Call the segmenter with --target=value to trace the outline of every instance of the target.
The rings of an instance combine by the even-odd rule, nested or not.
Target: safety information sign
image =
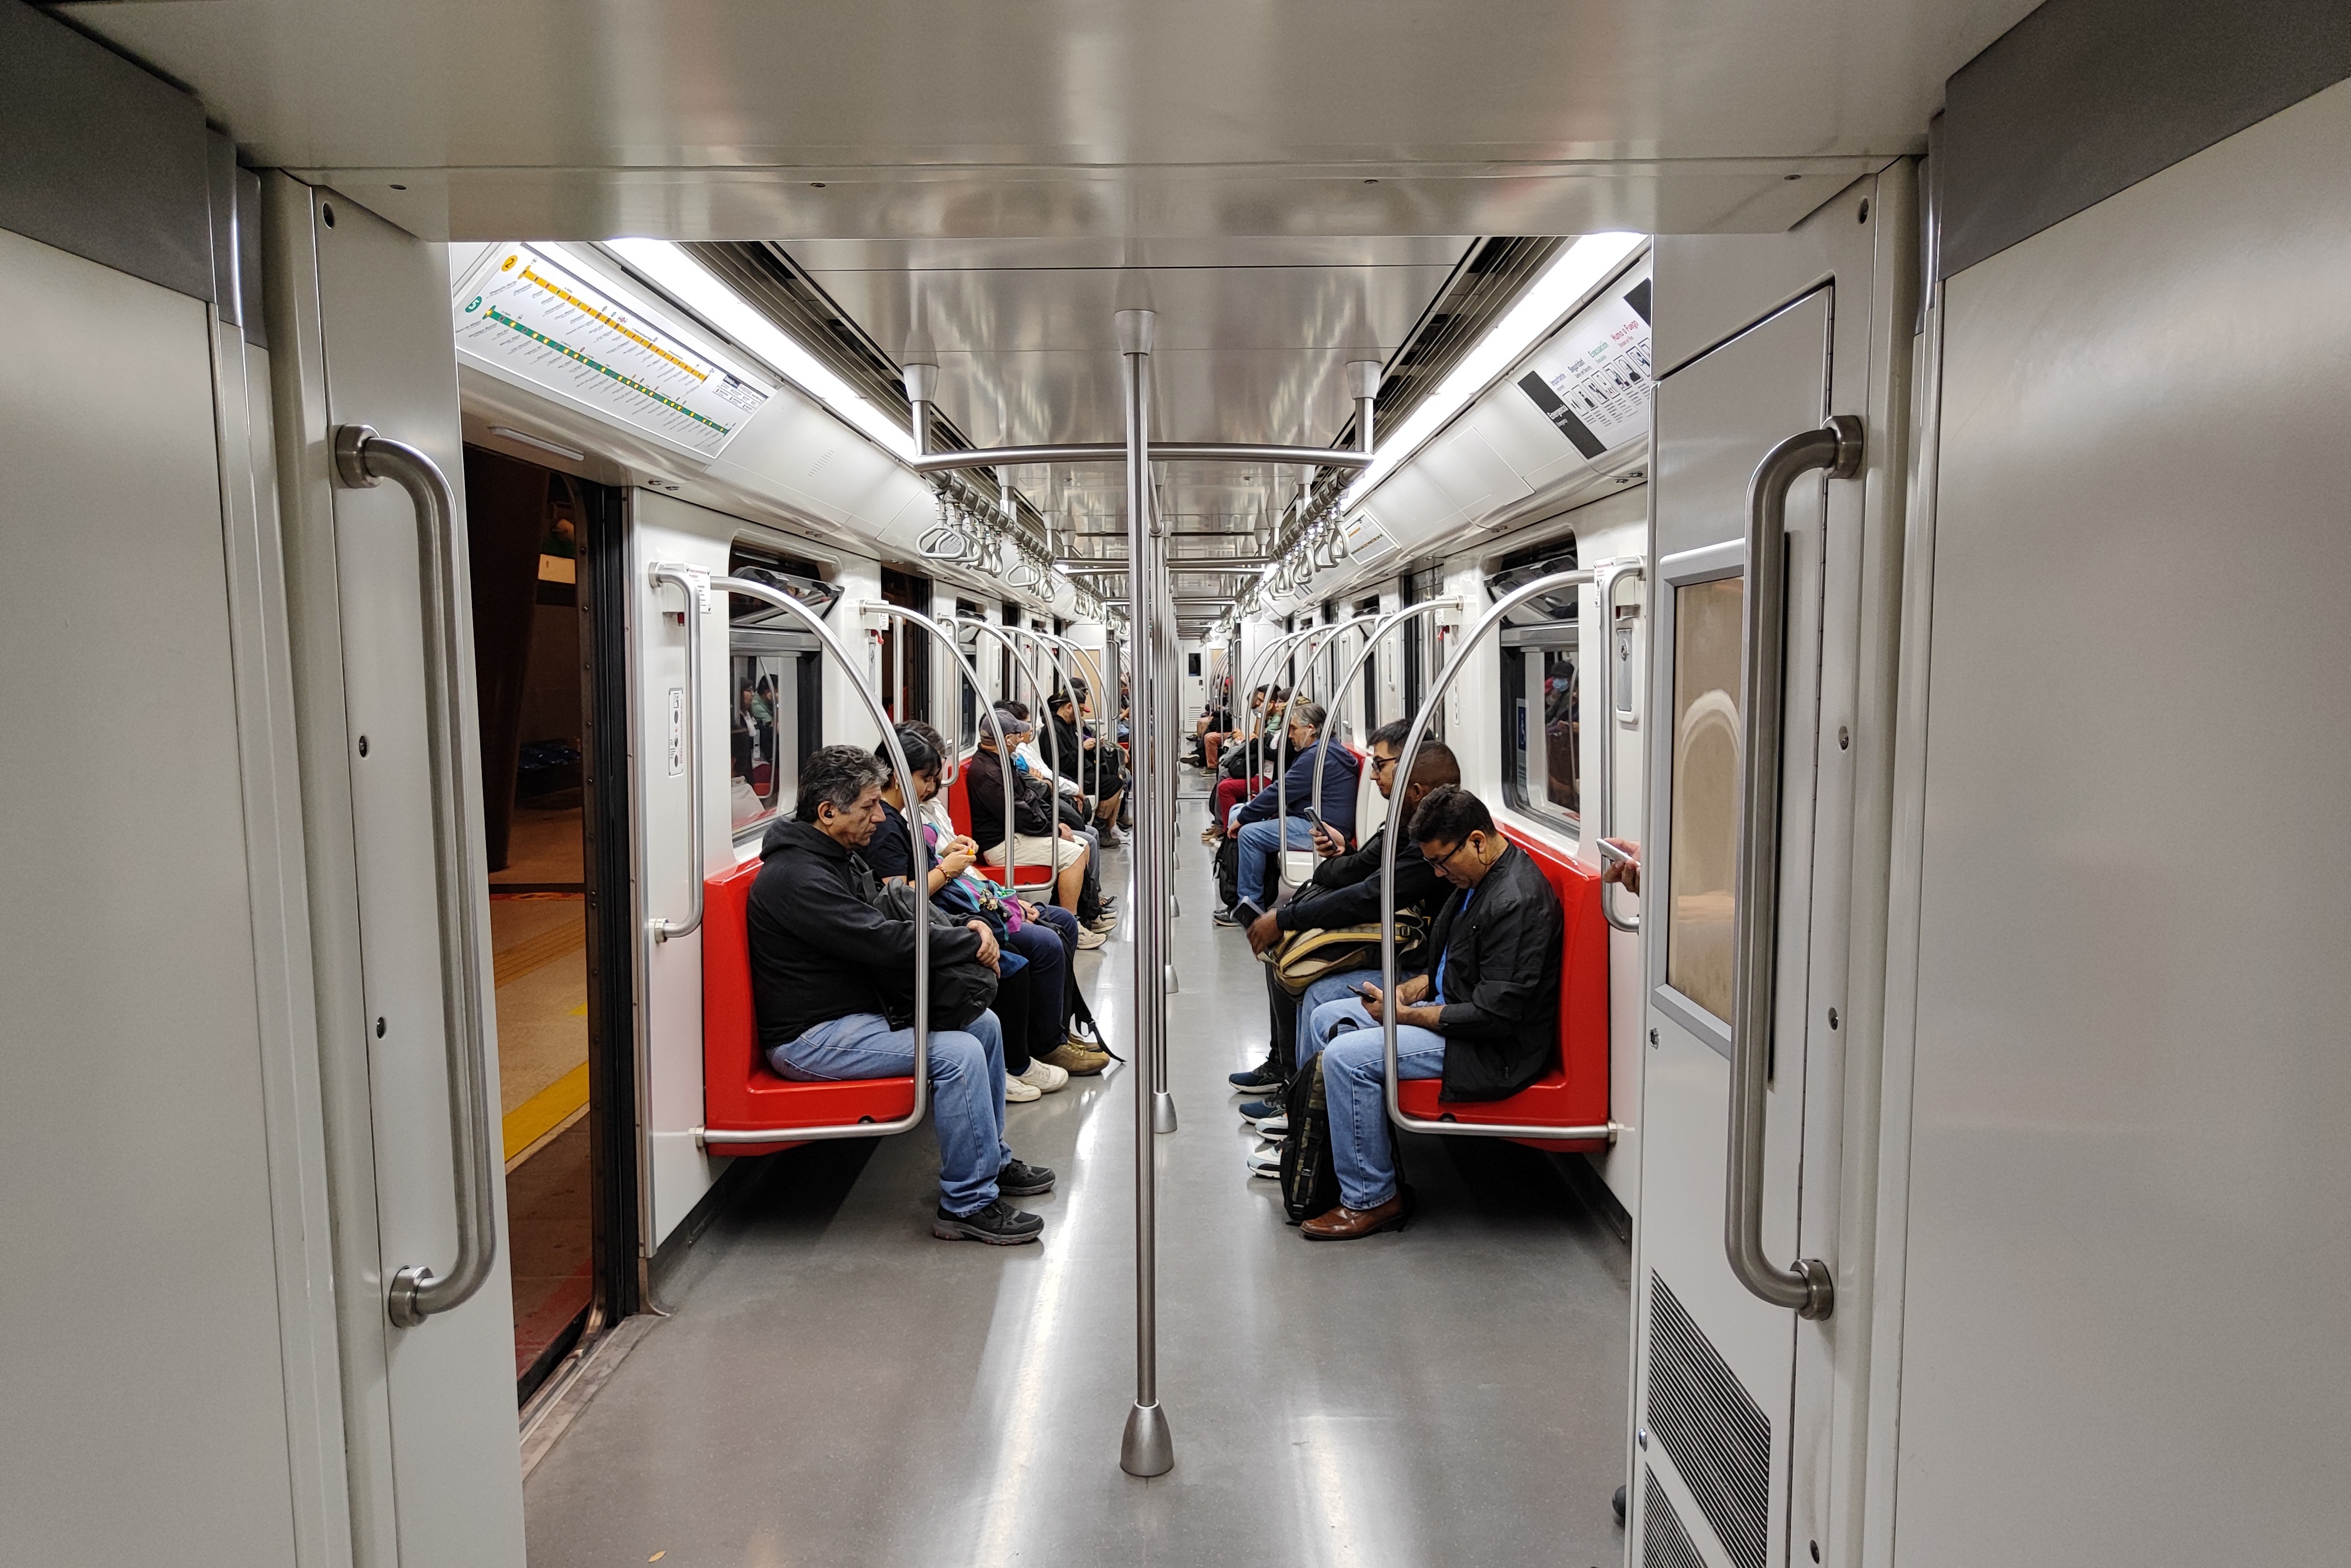
[[[461,352],[571,403],[709,457],[716,456],[770,392],[728,371],[634,309],[622,305],[534,246],[512,243],[494,248],[460,283],[454,299],[456,343]]]

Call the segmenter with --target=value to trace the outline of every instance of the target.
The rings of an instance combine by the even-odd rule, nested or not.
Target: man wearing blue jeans
[[[794,817],[771,827],[762,843],[763,864],[747,904],[755,1003],[762,1051],[778,1075],[803,1082],[910,1076],[914,1066],[912,979],[916,928],[874,907],[875,879],[859,853],[884,818],[881,791],[886,764],[858,747],[828,746],[803,764]],[[1005,1072],[1001,1033],[995,1014],[984,1009],[957,1028],[930,1030],[926,1070],[941,1158],[941,1200],[932,1223],[935,1237],[1009,1246],[1039,1239],[1043,1220],[1003,1201],[1050,1191],[1055,1175],[1016,1159],[1004,1139]],[[960,925],[933,925],[927,936],[932,967],[974,960],[994,968],[999,951],[986,921],[974,919]]]
[[[1359,769],[1357,759],[1346,747],[1319,740],[1327,714],[1319,704],[1297,699],[1288,706],[1288,734],[1294,758],[1284,777],[1234,810],[1228,827],[1237,835],[1238,899],[1234,905],[1215,915],[1217,925],[1247,925],[1270,907],[1275,859],[1280,848],[1308,849],[1314,843],[1312,824],[1306,813],[1311,805],[1343,841],[1353,838]],[[1286,832],[1278,819],[1287,803]],[[1315,800],[1315,777],[1321,773],[1320,800]]]
[[[1563,916],[1556,895],[1534,861],[1499,832],[1481,800],[1449,785],[1431,792],[1412,819],[1409,830],[1428,864],[1456,890],[1438,915],[1427,949],[1437,956],[1435,971],[1403,980],[1395,992],[1398,1079],[1443,1079],[1442,1099],[1454,1102],[1504,1099],[1535,1082],[1556,1063]],[[1385,1057],[1380,987],[1366,983],[1358,996],[1317,1007],[1298,1045],[1302,1061],[1319,1051],[1340,1205],[1300,1227],[1310,1240],[1351,1239],[1397,1228],[1405,1221],[1385,1108]]]

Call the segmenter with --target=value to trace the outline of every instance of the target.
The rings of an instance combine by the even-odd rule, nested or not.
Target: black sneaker
[[[1246,1071],[1228,1074],[1228,1082],[1236,1091],[1268,1092],[1280,1090],[1287,1083],[1287,1076],[1281,1072],[1274,1060],[1270,1057],[1264,1062]]]
[[[1230,927],[1240,924],[1238,905],[1219,907],[1214,911],[1212,917],[1215,924],[1220,926]]]
[[[1030,1166],[1016,1158],[1004,1166],[998,1177],[999,1193],[1006,1196],[1023,1197],[1043,1195],[1052,1190],[1056,1181],[1055,1173],[1045,1167]]]
[[[1044,1225],[1040,1216],[1013,1208],[999,1199],[971,1214],[957,1216],[940,1207],[934,1215],[933,1236],[944,1239],[969,1239],[1000,1247],[1039,1241]]]

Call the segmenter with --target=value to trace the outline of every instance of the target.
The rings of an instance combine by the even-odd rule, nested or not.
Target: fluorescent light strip
[[[1341,510],[1349,512],[1482,393],[1492,382],[1539,342],[1584,295],[1646,240],[1641,234],[1605,233],[1584,235],[1559,255],[1420,406],[1396,430],[1379,442],[1374,459],[1349,486],[1342,497]]]
[[[609,242],[610,248],[630,265],[748,350],[763,359],[797,386],[903,462],[915,456],[910,428],[901,426],[731,287],[673,243],[650,239],[622,239]]]

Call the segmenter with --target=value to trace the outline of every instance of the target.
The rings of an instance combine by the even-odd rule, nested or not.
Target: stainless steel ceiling
[[[780,5],[769,0],[417,0],[412,4],[213,0],[204,4],[67,4],[50,8],[193,89],[252,163],[288,167],[430,238],[726,238],[779,243],[890,355],[939,362],[942,407],[978,443],[1114,439],[1122,433],[1111,313],[1138,304],[1158,311],[1158,435],[1326,444],[1346,421],[1340,366],[1391,354],[1476,235],[1778,230],[1889,157],[1919,149],[1946,78],[2032,8],[2036,0],[870,0]],[[1184,535],[1265,531],[1299,473],[1193,465],[1163,472],[1160,505]],[[1017,473],[1014,482],[1066,531],[1114,528],[1120,481],[1108,468]]]

